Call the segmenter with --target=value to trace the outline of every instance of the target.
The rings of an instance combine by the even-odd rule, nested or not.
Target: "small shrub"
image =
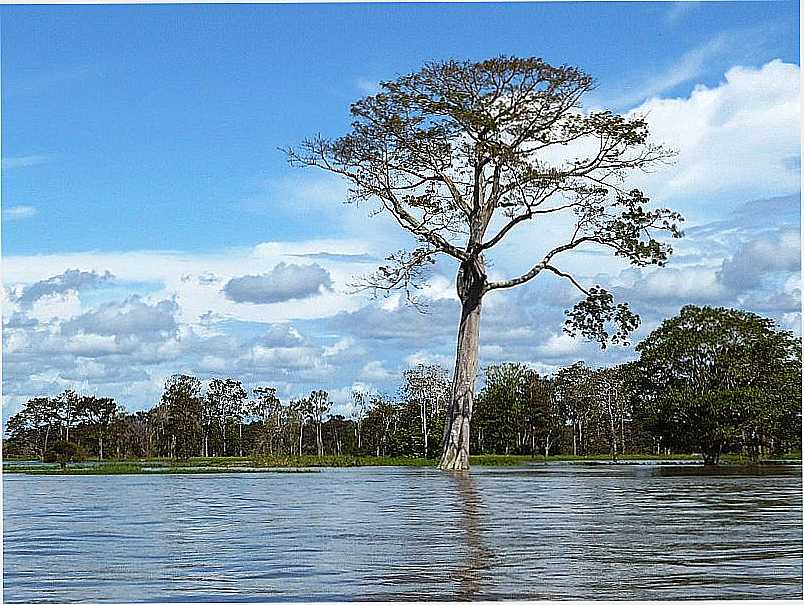
[[[68,463],[79,460],[84,459],[84,451],[78,444],[68,441],[56,441],[45,453],[44,462],[58,462],[62,469],[66,469]]]

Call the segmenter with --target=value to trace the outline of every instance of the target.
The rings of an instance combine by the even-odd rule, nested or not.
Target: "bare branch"
[[[552,272],[558,276],[564,278],[568,280],[581,292],[586,295],[589,295],[589,290],[580,285],[578,281],[571,275],[563,272],[551,265],[545,265],[544,269]]]
[[[583,238],[573,239],[570,243],[555,247],[544,256],[542,260],[525,273],[515,278],[496,282],[489,282],[486,287],[486,291],[509,288],[528,282],[537,276],[542,270],[546,269],[551,259],[556,255],[560,253],[574,248],[583,243],[594,240],[588,237],[581,237]]]
[[[426,248],[418,248],[410,252],[401,250],[387,257],[388,264],[380,267],[372,274],[364,276],[349,285],[353,293],[364,291],[370,291],[374,297],[381,293],[386,296],[397,289],[405,292],[406,301],[421,311],[425,311],[425,304],[415,295],[415,290],[422,289],[426,274],[426,267],[435,263],[433,257],[439,251]]]

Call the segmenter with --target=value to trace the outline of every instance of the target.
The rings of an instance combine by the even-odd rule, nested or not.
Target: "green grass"
[[[292,456],[272,455],[274,456],[261,456],[251,459],[255,466],[276,468],[341,467],[386,466],[415,466],[420,467],[435,466],[437,462],[435,459],[429,459],[409,457],[383,457],[361,456],[325,456],[319,457],[310,455]]]
[[[63,470],[56,465],[40,467],[7,466],[2,471],[6,473],[36,475],[117,475],[186,474],[210,474],[256,472],[300,472],[307,473],[316,471],[312,469],[266,468],[256,471],[252,469],[244,468],[242,464],[238,466],[208,465],[197,465],[205,468],[197,468],[185,462],[177,464],[165,464],[161,460],[142,462],[104,462],[94,466],[68,465],[67,469]]]
[[[33,467],[9,465],[3,468],[3,472],[37,475],[107,475],[140,474],[202,474],[255,472],[249,469],[257,468],[261,472],[315,472],[317,468],[374,467],[435,467],[438,460],[411,457],[335,456],[320,457],[309,455],[296,456],[275,455],[251,457],[199,457],[182,460],[165,458],[137,459],[117,461],[92,461],[81,463],[73,463],[64,471],[54,464]],[[471,457],[471,465],[476,466],[499,467],[511,467],[534,463],[555,462],[581,463],[588,462],[607,462],[610,458],[606,454],[588,456],[556,455],[546,459],[542,456],[477,454]],[[619,457],[619,461],[625,463],[634,460],[656,460],[701,461],[700,457],[688,454],[657,455],[653,454],[627,454]],[[721,464],[750,464],[749,460],[737,454],[723,454]],[[800,452],[772,458],[776,460],[796,461],[801,459]]]
[[[479,466],[515,466],[529,463],[558,462],[605,462],[610,460],[610,456],[606,454],[600,454],[585,456],[563,455],[554,455],[547,458],[541,455],[533,457],[529,455],[472,455],[471,464]],[[688,454],[657,455],[653,454],[626,454],[618,456],[618,460],[622,462],[637,460],[698,460],[701,458]]]

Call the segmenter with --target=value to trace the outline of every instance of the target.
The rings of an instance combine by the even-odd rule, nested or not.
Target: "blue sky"
[[[613,283],[642,310],[646,329],[687,301],[744,306],[775,317],[783,326],[799,331],[800,282],[798,265],[800,153],[798,139],[799,3],[779,2],[432,4],[2,7],[2,177],[6,413],[27,397],[77,384],[111,393],[131,408],[150,407],[166,374],[189,370],[205,377],[227,373],[251,383],[274,382],[290,397],[319,384],[342,396],[355,386],[391,390],[401,369],[418,360],[450,362],[456,312],[450,293],[453,267],[440,264],[432,280],[433,315],[422,321],[392,300],[376,301],[346,293],[346,281],[407,241],[386,222],[341,204],[343,185],[321,175],[289,168],[279,149],[317,132],[338,136],[349,126],[348,104],[376,89],[376,82],[413,71],[428,59],[479,59],[501,54],[544,57],[548,62],[577,64],[600,82],[587,105],[648,114],[654,131],[681,151],[678,165],[643,184],[654,198],[686,213],[690,227],[674,264],[661,276],[612,265],[577,262],[589,277]],[[501,361],[503,351],[546,370],[582,357],[596,364],[614,363],[630,353],[604,354],[560,335],[561,311],[570,300],[559,284],[546,281],[491,302],[484,323],[484,362]],[[246,275],[270,275],[273,286],[297,296],[280,303],[228,299],[225,285]],[[726,274],[753,253],[762,271],[750,282]],[[36,283],[47,283],[48,293],[29,303],[19,297]],[[399,334],[388,325],[400,320],[422,328]],[[763,300],[788,297],[773,308]]]

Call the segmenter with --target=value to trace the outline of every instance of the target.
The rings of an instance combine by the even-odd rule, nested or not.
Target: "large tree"
[[[717,464],[724,447],[743,442],[755,458],[762,442],[774,437],[779,442],[801,433],[801,341],[787,331],[778,330],[774,321],[743,310],[690,306],[683,308],[677,316],[665,321],[636,347],[641,356],[638,362],[640,413],[647,427],[669,445],[701,452],[706,464]]]
[[[243,413],[244,405],[249,394],[238,380],[228,379],[214,379],[210,381],[206,396],[209,407],[213,410],[213,414],[219,425],[222,438],[222,455],[227,456],[227,435],[229,425],[236,421],[240,424]]]
[[[376,290],[404,289],[411,301],[428,265],[443,254],[458,262],[456,286],[461,305],[452,393],[445,424],[441,468],[460,470],[469,467],[469,431],[477,370],[481,305],[486,294],[524,284],[547,272],[569,281],[586,296],[568,314],[566,330],[598,340],[602,344],[624,342],[639,321],[625,303],[615,304],[611,294],[598,285],[588,287],[560,267],[559,260],[572,250],[587,246],[598,246],[639,266],[664,263],[671,249],[655,238],[657,230],[680,236],[676,225],[681,216],[666,209],[653,209],[642,191],[625,186],[625,178],[631,171],[648,169],[667,159],[672,153],[648,141],[648,126],[642,117],[626,117],[606,111],[581,111],[581,98],[594,87],[593,78],[574,66],[552,66],[537,58],[500,57],[478,62],[429,62],[420,71],[381,84],[381,92],[353,103],[351,132],[334,140],[319,136],[303,141],[298,148],[286,150],[292,165],[316,166],[348,180],[352,202],[373,200],[417,241],[412,250],[395,252],[363,285]],[[520,275],[498,280],[489,279],[487,255],[517,227],[528,222],[541,222],[556,215],[566,216],[566,234],[556,243],[552,228],[538,230],[534,246],[545,246]]]
[[[80,396],[76,410],[76,416],[84,420],[89,427],[90,431],[94,433],[98,440],[98,446],[99,458],[102,460],[104,456],[104,439],[113,421],[123,410],[117,404],[113,398],[94,396]]]
[[[166,380],[157,415],[162,426],[162,437],[169,439],[165,445],[171,457],[188,458],[199,453],[198,443],[203,434],[202,423],[202,406],[201,383],[199,379],[193,376],[176,374]]]

